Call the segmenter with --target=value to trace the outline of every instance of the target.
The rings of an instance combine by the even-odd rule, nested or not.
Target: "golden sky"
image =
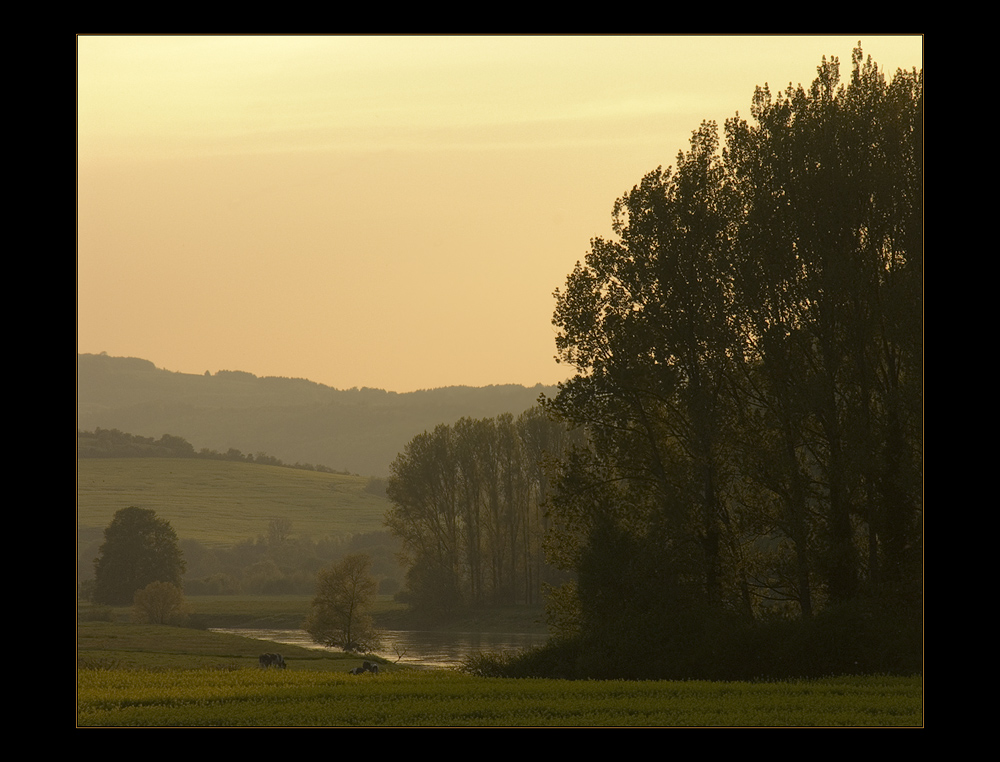
[[[587,251],[591,237],[609,235],[613,202],[659,165],[671,165],[701,121],[748,115],[754,87],[768,82],[773,91],[812,80],[823,55],[840,57],[842,79],[850,75],[851,50],[858,42],[887,73],[922,66],[922,36],[867,37],[583,36],[319,36],[78,36],[78,351],[147,358],[161,368],[190,373],[242,370],[257,374],[306,378],[338,388],[370,386],[399,392],[453,385],[557,383],[572,372],[554,362],[553,292]]]

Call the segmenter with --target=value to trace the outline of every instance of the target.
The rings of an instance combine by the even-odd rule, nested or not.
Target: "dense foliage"
[[[403,543],[408,562],[407,587],[399,596],[417,610],[435,614],[466,606],[499,605],[540,602],[543,584],[552,580],[552,570],[544,563],[543,540],[546,524],[542,509],[549,482],[542,463],[546,453],[562,451],[570,435],[564,426],[555,423],[536,407],[515,418],[509,414],[490,419],[461,419],[453,426],[442,424],[413,438],[393,464],[385,492],[393,503],[385,523]]]
[[[597,239],[556,296],[559,357],[578,371],[547,404],[548,411],[588,431],[589,441],[561,460],[550,505],[553,561],[576,576],[554,599],[563,635],[583,644],[578,657],[596,672],[652,654],[667,674],[700,649],[690,671],[703,674],[744,644],[760,623],[776,619],[814,620],[823,612],[828,632],[837,629],[834,612],[849,612],[891,639],[876,646],[906,648],[909,663],[919,663],[922,550],[922,71],[898,72],[890,81],[857,49],[849,83],[840,85],[838,60],[824,60],[812,85],[773,96],[765,86],[755,92],[751,124],[737,116],[726,122],[724,151],[714,122],[701,125],[674,168],[654,170],[614,205],[614,239]],[[784,639],[759,643],[758,655]],[[835,651],[851,647],[840,641],[826,644]]]
[[[117,511],[111,523],[105,530],[105,539],[94,562],[95,576],[93,599],[96,603],[115,605],[132,605],[135,593],[153,582],[164,582],[180,587],[185,565],[176,534],[168,521],[157,517],[155,511],[132,506]]]

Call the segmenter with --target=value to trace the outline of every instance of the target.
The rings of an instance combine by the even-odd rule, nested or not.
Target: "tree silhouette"
[[[772,97],[765,85],[754,94],[751,124],[737,117],[727,121],[722,151],[715,123],[703,123],[674,167],[650,172],[615,204],[612,239],[597,238],[555,297],[558,358],[578,370],[546,407],[567,422],[587,429],[587,450],[563,459],[549,507],[556,535],[550,543],[567,569],[575,572],[584,631],[615,630],[602,643],[626,650],[639,639],[660,637],[683,616],[758,618],[771,606],[809,619],[820,606],[866,600],[919,602],[922,456],[922,72],[898,72],[890,82],[856,49],[850,81],[841,85],[838,60],[823,60],[814,83]]]
[[[135,592],[154,582],[165,582],[180,587],[185,565],[176,534],[168,521],[157,517],[155,511],[132,506],[118,511],[105,531],[105,540],[95,561],[95,582],[93,598],[96,603],[115,605],[131,605]]]

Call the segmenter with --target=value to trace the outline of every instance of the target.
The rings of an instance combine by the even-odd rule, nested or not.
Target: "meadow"
[[[384,530],[383,517],[390,503],[384,498],[365,491],[368,478],[265,465],[209,460],[152,458],[77,460],[77,530],[104,530],[118,509],[134,505],[155,510],[158,516],[168,520],[180,538],[195,540],[209,546],[225,546],[266,533],[270,519],[278,517],[291,521],[296,535],[320,538],[339,533],[360,533]]]
[[[236,636],[181,628],[81,621],[78,626],[77,726],[146,727],[307,727],[311,726],[402,727],[613,727],[618,726],[679,727],[919,727],[922,723],[922,679],[918,677],[850,677],[778,682],[573,681],[476,677],[452,670],[413,669],[382,660],[379,676],[348,674],[366,657],[282,646],[288,670],[260,670],[256,655],[270,649],[264,642]]]
[[[342,672],[290,669],[282,671],[245,667],[230,671],[214,669],[151,671],[117,669],[78,671],[78,725],[83,726],[352,726],[431,727],[628,726],[661,727],[920,726],[922,716],[921,683],[918,677],[860,677],[776,683],[730,683],[647,681],[573,681],[478,678],[447,670],[409,670],[357,676]]]

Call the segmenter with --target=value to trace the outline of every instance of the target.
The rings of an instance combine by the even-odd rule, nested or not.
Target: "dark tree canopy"
[[[546,406],[566,422],[587,428],[588,446],[563,458],[550,504],[553,559],[576,574],[577,625],[605,651],[663,644],[690,625],[688,636],[721,617],[744,623],[777,617],[811,618],[824,609],[866,601],[877,611],[889,606],[919,607],[922,546],[922,318],[923,72],[897,72],[890,82],[857,48],[850,80],[841,85],[838,60],[822,61],[811,88],[791,88],[774,98],[765,85],[754,94],[751,124],[738,117],[727,121],[722,149],[715,123],[702,124],[673,168],[654,170],[614,205],[614,239],[597,239],[555,296],[558,357],[578,371]]]
[[[544,504],[549,484],[542,463],[546,456],[563,451],[570,436],[563,425],[553,421],[537,406],[516,417],[506,413],[491,419],[462,418],[452,425],[442,424],[413,438],[393,464],[385,492],[393,504],[386,516],[386,526],[401,540],[409,563],[406,588],[398,597],[426,615],[437,615],[470,605],[477,607],[540,602],[544,586],[551,581],[553,570],[544,563],[543,539],[545,532]]]
[[[95,582],[93,598],[96,603],[115,605],[132,604],[135,593],[154,582],[164,582],[180,587],[185,565],[176,534],[168,521],[157,517],[155,511],[132,506],[118,511],[105,531],[105,540],[95,561]]]

